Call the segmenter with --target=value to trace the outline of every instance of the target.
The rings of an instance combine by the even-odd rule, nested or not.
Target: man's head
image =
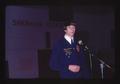
[[[65,24],[64,28],[65,34],[66,34],[71,37],[73,37],[75,33],[76,28],[76,24],[73,22],[68,22],[66,23]]]

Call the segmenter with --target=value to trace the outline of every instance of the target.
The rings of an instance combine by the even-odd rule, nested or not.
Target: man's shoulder
[[[60,38],[55,40],[55,43],[59,44],[58,43],[62,44],[64,41],[64,37],[62,37]]]

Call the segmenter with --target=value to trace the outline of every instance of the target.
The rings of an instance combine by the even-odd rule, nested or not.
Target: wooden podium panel
[[[39,72],[39,77],[42,78],[59,78],[58,72],[54,71],[51,70],[49,66],[50,55],[51,53],[51,49],[40,49],[42,50],[38,50],[38,58]]]

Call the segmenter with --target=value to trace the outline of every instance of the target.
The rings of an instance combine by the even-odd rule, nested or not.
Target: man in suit
[[[78,42],[75,37],[76,25],[74,22],[66,22],[64,28],[64,32],[65,32],[64,36],[55,43],[52,49],[52,52],[49,65],[51,69],[59,72],[60,76],[60,78],[67,79],[89,79],[91,78],[91,74],[90,69],[87,63],[87,60],[86,60],[84,52],[82,47],[78,45]]]

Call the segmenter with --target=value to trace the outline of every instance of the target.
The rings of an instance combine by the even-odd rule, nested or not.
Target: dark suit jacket
[[[76,48],[77,44],[77,40],[74,40],[74,44],[73,45],[69,44],[69,42],[63,37],[62,39],[58,40],[55,44],[52,49],[52,52],[49,65],[50,65],[50,67],[52,70],[59,71],[61,79],[62,78],[76,78],[87,79],[91,78],[90,68],[89,68],[87,63],[86,60],[83,50],[83,49],[84,48],[80,47],[80,52],[77,52]],[[68,65],[70,65],[71,64],[76,64],[80,66],[80,72],[74,73],[68,70]]]

